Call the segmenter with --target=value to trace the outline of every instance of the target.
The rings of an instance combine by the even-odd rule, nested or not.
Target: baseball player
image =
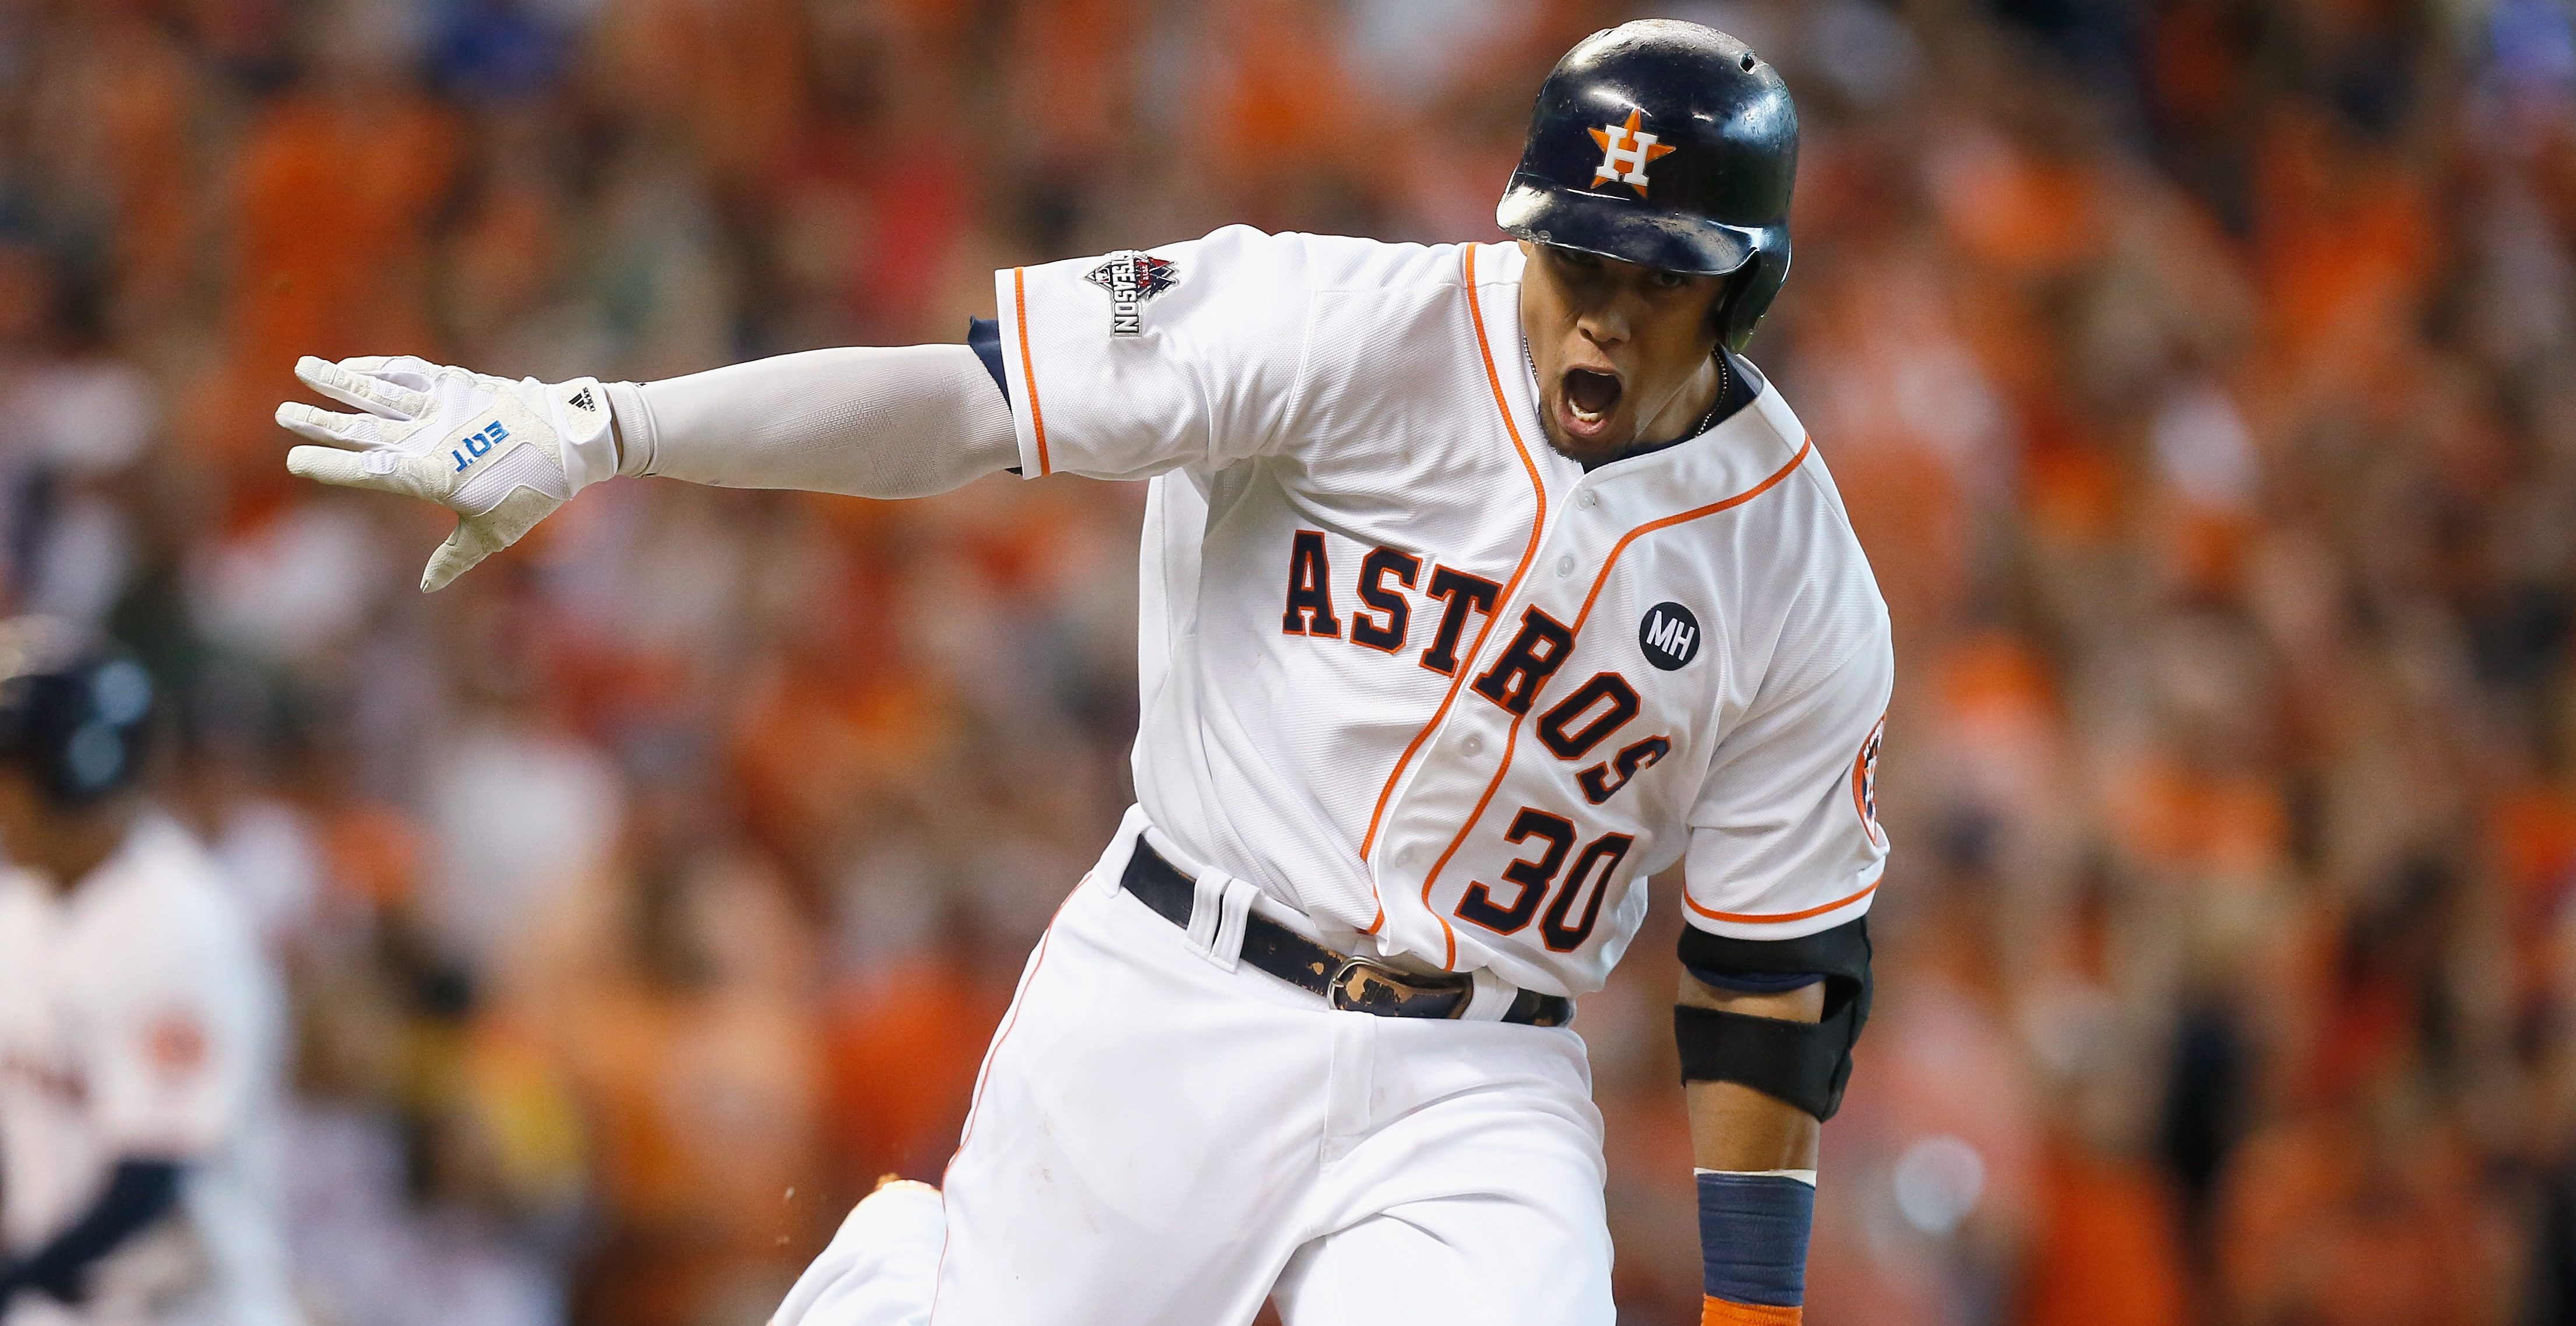
[[[13,1326],[167,1322],[209,1326],[296,1326],[296,1314],[271,1195],[272,1094],[282,1038],[280,1005],[251,927],[211,857],[173,821],[149,808],[134,786],[154,690],[142,666],[62,621],[21,617],[0,623],[0,844],[10,864],[0,876],[0,1264],[0,1319]]]
[[[781,1324],[1240,1326],[1272,1297],[1291,1326],[1384,1321],[1612,1322],[1602,1139],[1571,999],[1599,987],[1640,926],[1648,875],[1683,864],[1688,918],[1676,1021],[1694,1137],[1710,1322],[1798,1321],[1819,1122],[1835,1111],[1870,998],[1865,915],[1888,849],[1873,814],[1874,760],[1893,675],[1887,614],[1824,464],[1785,401],[1739,353],[1787,274],[1796,113],[1778,73],[1734,38],[1683,22],[1637,22],[1587,38],[1549,75],[1497,220],[1519,243],[1420,246],[1226,228],[1199,240],[997,273],[998,316],[956,346],[814,351],[654,384],[506,381],[406,358],[301,363],[302,380],[354,412],[282,405],[296,474],[439,501],[462,517],[422,579],[434,591],[591,483],[620,474],[894,497],[940,492],[994,471],[1145,481],[1135,806],[1032,954],[941,1189],[896,1184],[865,1201],[779,1311]]]

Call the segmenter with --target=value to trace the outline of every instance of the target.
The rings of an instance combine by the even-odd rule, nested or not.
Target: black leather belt
[[[1455,1019],[1463,1015],[1474,995],[1474,980],[1470,974],[1416,975],[1369,958],[1338,953],[1256,913],[1246,916],[1241,961],[1296,986],[1326,997],[1332,1008],[1392,1017]],[[1119,885],[1156,913],[1187,931],[1196,902],[1196,884],[1151,848],[1140,834]],[[1552,1027],[1569,1023],[1573,1012],[1572,1000],[1523,988],[1500,1020],[1508,1023]]]

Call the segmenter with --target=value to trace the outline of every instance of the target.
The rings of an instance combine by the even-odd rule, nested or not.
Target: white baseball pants
[[[1401,1019],[1330,1010],[1322,999],[1247,966],[1229,972],[1178,928],[1115,889],[1138,818],[1068,899],[1031,959],[987,1060],[965,1134],[940,1193],[894,1187],[862,1204],[780,1307],[774,1326],[1246,1326],[1273,1292],[1288,1326],[1344,1326],[1364,1320],[1476,1321],[1481,1326],[1611,1326],[1611,1247],[1605,1223],[1600,1125],[1583,1044],[1573,1031],[1484,1022]]]

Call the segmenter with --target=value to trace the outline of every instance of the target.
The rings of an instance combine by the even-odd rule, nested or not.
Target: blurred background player
[[[13,1326],[84,1323],[294,1326],[297,1321],[275,1209],[275,1097],[281,1050],[280,1001],[245,914],[206,850],[138,791],[155,687],[141,664],[65,621],[22,617],[0,622],[0,843],[9,864],[0,878],[0,1274],[0,1319]]]

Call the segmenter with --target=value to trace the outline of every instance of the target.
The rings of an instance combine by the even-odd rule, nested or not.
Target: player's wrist
[[[1813,1170],[1741,1172],[1696,1170],[1704,1276],[1703,1326],[1798,1326],[1802,1319],[1806,1260],[1812,1223],[1815,1190]]]
[[[650,405],[640,385],[630,381],[616,381],[603,384],[611,418],[617,463],[613,472],[622,477],[643,477],[651,474],[658,441],[658,432]]]
[[[582,377],[548,385],[529,379],[520,384],[523,390],[531,388],[542,398],[550,424],[556,432],[569,497],[587,485],[616,475],[620,464],[610,403],[601,383],[596,378]]]

